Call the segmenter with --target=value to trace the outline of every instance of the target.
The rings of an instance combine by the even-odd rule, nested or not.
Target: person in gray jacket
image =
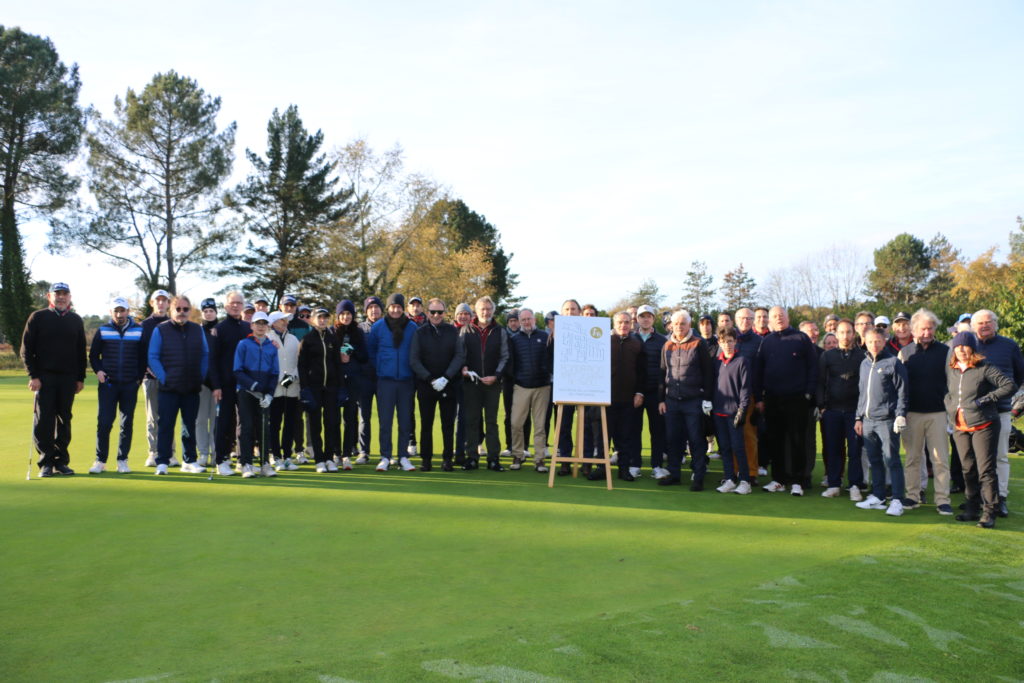
[[[871,470],[872,493],[856,506],[863,509],[884,509],[889,516],[903,515],[904,492],[904,473],[899,454],[900,442],[899,435],[906,428],[907,396],[907,372],[903,364],[887,350],[887,336],[876,328],[868,328],[865,333],[866,357],[860,367],[859,396],[854,429],[863,439]],[[891,503],[886,508],[886,470],[889,475],[892,492]]]

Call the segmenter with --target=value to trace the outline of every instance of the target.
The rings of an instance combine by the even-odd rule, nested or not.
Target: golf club
[[[30,438],[28,442],[28,463],[26,475],[26,481],[31,481],[31,470],[34,452],[34,447],[33,443],[34,439],[34,423],[30,427]],[[37,400],[38,392],[34,390],[33,394],[34,398],[34,405]]]
[[[217,444],[216,437],[216,427],[219,422],[220,402],[218,401],[215,407],[215,412],[214,427],[211,434],[211,439],[213,444]],[[213,481],[214,473],[217,469],[217,463],[216,448],[214,445],[213,454],[213,463],[211,463],[211,470],[207,481]]]

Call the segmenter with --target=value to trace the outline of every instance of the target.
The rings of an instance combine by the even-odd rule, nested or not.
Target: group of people
[[[557,316],[597,315],[597,309],[570,299],[544,317],[544,330],[528,307],[507,312],[504,327],[495,320],[495,303],[488,297],[457,305],[451,318],[444,300],[395,295],[364,300],[359,321],[353,301],[341,300],[333,311],[300,305],[296,296],[282,296],[277,312],[264,297],[248,303],[239,291],[226,295],[221,312],[214,298],[203,299],[196,317],[190,298],[158,289],[151,297],[152,314],[138,323],[125,299],[117,298],[88,348],[81,320],[71,309],[70,287],[56,282],[48,293],[49,306],[28,317],[21,352],[35,397],[34,435],[40,477],[71,474],[68,451],[73,396],[82,390],[88,361],[98,379],[99,404],[94,475],[106,471],[113,420],[119,418],[116,471],[127,473],[138,387],[142,385],[147,415],[148,462],[160,476],[176,465],[185,473],[204,473],[209,465],[221,476],[273,476],[311,462],[321,474],[369,463],[374,406],[379,439],[377,470],[399,469],[431,471],[439,449],[441,471],[478,469],[482,457],[490,470],[519,469],[531,459],[536,472],[548,472],[549,443],[565,458],[574,452],[573,420],[585,421],[583,453],[605,458],[599,409],[563,406],[561,424],[552,425],[552,379]],[[690,462],[690,491],[703,491],[714,444],[723,467],[720,493],[749,494],[770,471],[764,491],[802,496],[810,490],[817,455],[815,425],[822,431],[825,498],[847,496],[859,507],[898,516],[925,503],[927,476],[933,477],[936,511],[952,516],[950,493],[963,489],[966,499],[958,518],[989,528],[1008,511],[1010,400],[1024,380],[1024,361],[1017,343],[999,334],[996,314],[986,310],[962,316],[949,345],[935,339],[940,320],[928,310],[878,317],[865,310],[850,320],[828,315],[822,333],[812,320],[793,328],[783,306],[700,317],[696,330],[687,310],[672,311],[665,336],[654,328],[659,311],[646,305],[614,313],[611,337],[611,393],[606,415],[620,480],[640,478],[645,417],[651,447],[649,468],[661,486],[681,485],[687,457]],[[602,464],[583,471],[591,479],[605,478]],[[433,444],[435,418],[440,420],[441,449]],[[176,427],[181,441],[181,462],[175,456]],[[561,463],[558,474],[571,474],[569,463]],[[499,426],[499,406],[504,402],[505,422]]]

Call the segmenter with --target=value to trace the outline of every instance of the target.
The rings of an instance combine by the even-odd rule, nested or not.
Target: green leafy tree
[[[50,40],[24,32],[20,29],[0,26],[0,166],[2,170],[2,197],[0,201],[0,328],[18,351],[23,325],[33,306],[31,286],[25,264],[24,253],[18,225],[18,207],[54,219],[78,188],[78,180],[67,173],[64,166],[78,151],[84,126],[84,115],[77,103],[80,87],[77,65],[65,66]]]
[[[323,132],[308,133],[294,104],[281,113],[275,109],[267,125],[267,150],[265,158],[246,149],[253,171],[231,196],[230,203],[240,214],[240,227],[248,232],[250,239],[245,250],[229,250],[225,258],[231,264],[218,275],[236,274],[246,279],[245,291],[265,293],[274,305],[287,291],[315,289],[321,273],[331,268],[330,255],[324,247],[328,235],[346,215],[349,207],[347,202],[352,193],[350,189],[336,189],[338,178],[334,175],[336,164],[321,153]]]
[[[741,262],[737,268],[726,273],[723,277],[723,282],[721,290],[725,310],[734,311],[739,308],[755,306],[756,300],[756,282],[753,277],[749,275]]]
[[[699,260],[694,260],[685,276],[682,296],[679,305],[689,311],[695,317],[705,313],[709,313],[714,305],[715,290],[713,286],[714,277],[708,272],[707,264]]]
[[[874,252],[874,268],[868,272],[866,294],[887,305],[905,307],[909,307],[925,293],[932,274],[932,252],[922,240],[908,233],[901,233]]]
[[[136,270],[139,287],[146,292],[161,286],[175,292],[178,275],[185,269],[198,270],[204,266],[206,257],[231,237],[228,229],[213,227],[216,213],[223,208],[219,190],[232,168],[235,127],[234,122],[218,132],[216,121],[221,99],[208,96],[196,81],[171,71],[155,75],[139,94],[129,87],[124,100],[115,97],[113,120],[105,120],[94,114],[88,141],[89,188],[95,198],[97,209],[83,213],[79,219],[56,227],[51,234],[50,249],[58,253],[78,247],[103,254],[116,264],[129,266]]]

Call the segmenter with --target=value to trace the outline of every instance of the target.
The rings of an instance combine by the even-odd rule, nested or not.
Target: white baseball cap
[[[253,316],[251,321],[252,323],[261,322],[270,323],[269,317],[266,312],[258,311]]]
[[[657,315],[657,311],[653,306],[647,305],[643,305],[637,308],[637,316],[642,315],[640,314],[648,313],[652,315]]]
[[[120,297],[116,297],[113,301],[111,305],[111,310],[118,308],[123,308],[129,311],[131,307],[129,303],[126,298]]]
[[[273,324],[282,319],[289,320],[293,317],[291,315],[280,311],[274,311],[269,316],[269,323]],[[257,313],[254,317],[254,321],[260,314],[262,313]]]

